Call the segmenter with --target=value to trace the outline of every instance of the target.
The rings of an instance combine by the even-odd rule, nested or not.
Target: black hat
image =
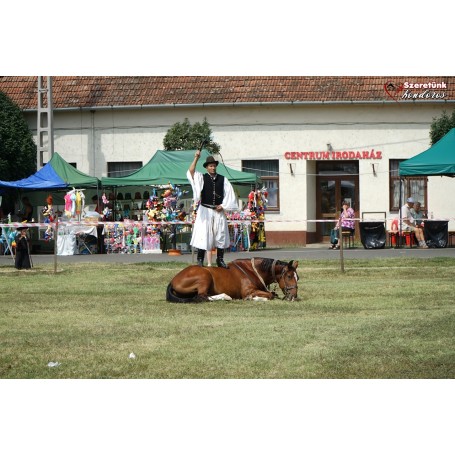
[[[210,164],[214,164],[218,165],[220,163],[217,160],[216,161],[212,155],[209,155],[206,159],[205,163],[203,165],[204,169],[205,168]]]
[[[24,227],[19,227],[18,226],[17,231],[19,231],[27,230],[29,228],[26,226],[22,226]]]

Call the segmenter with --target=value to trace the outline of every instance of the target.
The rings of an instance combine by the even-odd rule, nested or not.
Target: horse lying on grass
[[[168,285],[166,293],[166,299],[171,302],[180,303],[196,303],[210,300],[211,296],[226,294],[233,299],[256,300],[270,300],[278,296],[267,288],[271,284],[277,282],[284,294],[284,299],[294,301],[297,297],[297,286],[298,276],[296,270],[298,266],[298,261],[285,262],[267,258],[253,258],[251,259],[238,259],[229,263],[229,268],[213,267],[206,268],[194,265],[186,267],[175,276]]]

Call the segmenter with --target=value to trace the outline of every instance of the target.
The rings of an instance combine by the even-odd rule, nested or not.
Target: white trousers
[[[200,205],[197,212],[196,220],[193,226],[192,238],[190,244],[194,247],[199,249],[210,250],[215,247],[224,249],[229,247],[230,243],[227,219],[225,215],[224,211],[218,212],[215,210]]]

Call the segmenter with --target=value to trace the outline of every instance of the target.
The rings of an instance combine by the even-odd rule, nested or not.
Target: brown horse
[[[276,282],[284,293],[284,299],[295,300],[297,296],[297,286],[298,276],[296,270],[298,266],[298,261],[285,262],[266,258],[254,258],[250,259],[238,259],[229,263],[229,269],[217,267],[202,267],[194,265],[187,267],[181,271],[172,279],[167,288],[166,299],[171,302],[182,303],[195,303],[209,300],[210,296],[226,294],[233,299],[243,299],[247,300],[254,299],[272,299],[278,295],[268,289],[269,285]]]

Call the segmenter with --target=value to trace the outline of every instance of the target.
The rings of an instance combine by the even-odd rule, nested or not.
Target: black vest
[[[224,176],[217,174],[214,179],[207,173],[203,175],[204,182],[201,194],[201,203],[203,204],[215,206],[215,205],[219,205],[222,203],[224,196]]]

